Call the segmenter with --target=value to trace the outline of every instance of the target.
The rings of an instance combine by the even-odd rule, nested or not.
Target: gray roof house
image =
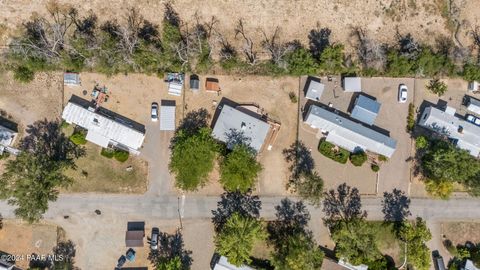
[[[457,117],[452,113],[435,108],[435,107],[430,106],[425,108],[419,121],[419,125],[446,136],[453,140],[459,148],[469,151],[472,156],[479,157],[480,151],[480,127],[462,119]]]
[[[361,78],[359,77],[344,77],[343,80],[343,87],[345,92],[362,92]]]
[[[307,78],[307,83],[305,87],[305,98],[316,101],[319,101],[323,93],[325,86],[325,85],[321,83],[319,79],[312,77]]]
[[[239,132],[243,133],[243,136],[250,140],[250,146],[258,152],[261,150],[265,140],[270,130],[270,124],[254,112],[241,107],[242,106],[233,107],[227,104],[223,104],[219,109],[221,110],[215,123],[213,129],[213,137],[220,141],[227,143],[227,148],[230,137],[229,135],[233,132]]]
[[[356,119],[360,121],[369,125],[373,125],[378,114],[380,109],[381,104],[375,100],[370,98],[363,95],[359,95],[356,100],[354,107],[351,114],[352,118]]]
[[[313,128],[319,129],[319,131],[326,135],[326,141],[330,142],[351,152],[356,152],[360,150],[373,152],[390,158],[395,151],[397,143],[394,139],[370,128],[346,118],[336,113],[316,105],[311,105],[306,116],[304,121]]]
[[[87,130],[86,140],[103,147],[112,146],[127,150],[134,154],[138,154],[141,146],[145,137],[145,128],[142,124],[137,123],[132,120],[100,107],[95,110],[91,103],[76,96],[72,97],[63,110],[62,117],[67,123],[79,126]]]

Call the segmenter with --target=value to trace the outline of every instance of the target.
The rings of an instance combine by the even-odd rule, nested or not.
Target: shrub
[[[378,160],[384,162],[388,161],[388,158],[387,157],[383,155],[379,155],[378,158]]]
[[[14,79],[25,83],[31,82],[34,78],[34,71],[33,71],[29,68],[25,66],[18,66],[14,71]]]
[[[351,163],[355,166],[362,166],[367,160],[367,156],[365,152],[364,151],[360,151],[355,153],[354,153],[350,155],[350,159]]]
[[[125,162],[129,157],[129,152],[124,150],[119,149],[115,149],[113,155],[113,156],[117,161],[121,162]]]
[[[314,74],[318,71],[318,67],[315,61],[310,52],[303,48],[299,48],[294,51],[286,55],[285,60],[286,58],[287,64],[287,68],[290,75],[303,75]]]
[[[371,164],[371,170],[374,172],[378,172],[380,169],[380,167],[376,164]]]
[[[433,197],[442,199],[447,200],[450,196],[453,191],[454,187],[452,182],[447,180],[436,180],[426,179],[425,183],[426,189],[427,192]]]
[[[408,110],[407,123],[407,132],[412,132],[414,128],[415,124],[415,107],[413,103],[410,103],[409,106]]]
[[[438,79],[432,79],[434,80],[430,80],[429,84],[425,87],[433,93],[439,96],[441,96],[447,92],[447,85],[443,82],[442,82]]]
[[[336,146],[322,139],[320,142],[318,149],[320,153],[329,158],[342,164],[346,164],[350,154],[351,153],[346,150],[341,148],[336,149],[335,150]]]
[[[0,160],[5,159],[7,159],[10,155],[10,153],[5,151],[1,154],[0,155]]]
[[[105,157],[110,159],[113,158],[114,154],[114,150],[109,148],[102,148],[101,153],[101,155]]]
[[[86,136],[85,132],[81,131],[78,131],[74,133],[70,136],[70,139],[74,144],[79,145],[85,145],[87,143]]]
[[[424,148],[428,147],[429,142],[428,141],[426,137],[424,136],[420,136],[416,138],[415,143],[417,149],[426,149]]]
[[[289,91],[289,97],[292,103],[297,103],[298,101],[298,99],[295,93],[296,92],[291,91],[290,93]]]
[[[480,81],[480,66],[475,64],[468,63],[464,65],[464,66],[462,75],[465,80],[470,81]]]

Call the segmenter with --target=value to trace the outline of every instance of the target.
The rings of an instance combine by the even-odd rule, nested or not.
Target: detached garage
[[[175,123],[176,119],[175,118],[176,104],[174,100],[161,100],[160,115],[160,130],[167,131],[174,131],[175,129]]]

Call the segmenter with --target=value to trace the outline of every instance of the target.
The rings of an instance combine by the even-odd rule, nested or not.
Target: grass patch
[[[84,146],[87,154],[76,161],[78,167],[77,170],[67,170],[66,174],[74,179],[74,183],[64,192],[94,192],[117,193],[142,193],[146,191],[147,187],[147,163],[139,158],[130,158],[123,163],[113,159],[108,159],[99,154],[101,147],[89,143]],[[127,171],[127,167],[132,169]]]
[[[320,141],[318,149],[320,153],[329,158],[342,164],[346,164],[347,161],[350,155],[350,152],[346,150],[339,147],[337,147],[331,143],[326,141],[325,139],[320,140]]]
[[[375,232],[377,245],[379,249],[382,254],[391,256],[395,262],[395,265],[399,265],[403,262],[404,256],[403,252],[404,246],[402,242],[396,238],[393,229],[393,223],[385,223],[382,221],[368,221],[369,224],[374,228]]]

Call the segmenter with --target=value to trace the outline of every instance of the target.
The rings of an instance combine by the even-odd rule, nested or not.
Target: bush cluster
[[[350,155],[350,152],[344,149],[340,148],[336,149],[337,147],[331,143],[326,141],[327,140],[323,139],[320,142],[318,149],[320,153],[329,158],[342,164],[346,164]]]
[[[365,152],[363,151],[359,151],[355,153],[353,153],[350,155],[350,159],[351,163],[355,166],[362,166],[367,160],[367,156]]]
[[[77,131],[70,136],[70,139],[74,144],[79,145],[85,145],[87,142],[86,137],[86,133],[83,131]]]

